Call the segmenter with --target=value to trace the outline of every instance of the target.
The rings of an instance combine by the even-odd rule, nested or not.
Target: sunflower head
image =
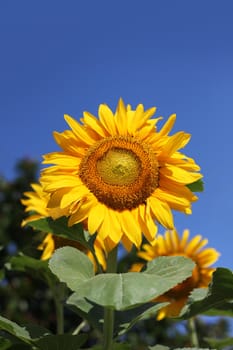
[[[215,269],[210,266],[217,261],[219,254],[214,248],[204,248],[208,241],[207,239],[202,239],[202,235],[196,235],[190,240],[188,240],[189,236],[189,230],[184,230],[183,234],[180,238],[176,230],[171,231],[166,231],[164,236],[160,235],[150,244],[144,244],[141,251],[138,252],[138,256],[147,261],[153,260],[155,258],[161,256],[183,256],[192,259],[195,264],[191,277],[190,277],[167,292],[163,295],[155,299],[156,302],[170,302],[170,304],[159,311],[157,318],[160,320],[165,317],[177,317],[185,304],[191,291],[195,288],[204,288],[208,287]],[[133,268],[134,271],[138,271],[142,268],[143,264],[139,264]]]
[[[180,153],[179,149],[183,148],[189,141],[190,135],[182,131],[170,136],[169,135],[175,121],[175,115],[171,115],[168,120],[160,130],[157,129],[157,124],[161,118],[152,118],[156,110],[155,106],[145,111],[141,103],[133,111],[130,105],[126,106],[121,98],[114,113],[106,104],[100,104],[97,118],[88,112],[84,112],[80,122],[67,115],[65,119],[70,128],[61,133],[55,132],[54,137],[62,151],[50,153],[44,156],[44,163],[51,165],[42,171],[41,179],[44,184],[44,188],[50,197],[47,208],[58,208],[66,210],[70,225],[87,220],[88,231],[92,234],[96,233],[104,243],[107,250],[111,249],[122,241],[126,249],[130,250],[133,244],[139,248],[142,241],[142,232],[149,242],[154,239],[159,223],[168,229],[174,229],[172,209],[178,210],[187,214],[191,214],[191,204],[198,199],[187,186],[201,178],[200,169],[194,160]]]

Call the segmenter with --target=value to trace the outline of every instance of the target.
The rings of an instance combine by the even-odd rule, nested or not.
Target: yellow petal
[[[104,129],[97,118],[90,113],[85,111],[83,114],[84,118],[83,119],[85,124],[92,129],[98,134],[102,137],[106,137],[107,135],[106,131]]]
[[[84,221],[89,215],[92,207],[95,205],[93,200],[89,199],[88,200],[81,204],[80,202],[80,205],[77,211],[71,215],[68,221],[68,226],[71,226],[77,223]]]
[[[122,99],[120,99],[118,103],[116,112],[115,116],[116,120],[116,126],[118,130],[118,134],[122,136],[126,136],[127,134],[127,113],[126,108]]]
[[[129,252],[132,250],[132,243],[130,239],[125,235],[123,235],[122,238],[122,243],[125,249]]]
[[[117,134],[117,131],[113,113],[112,112],[108,106],[104,104],[101,104],[99,107],[99,113],[98,111],[100,121],[106,130],[108,131],[109,135],[113,135],[112,136]]]
[[[171,130],[172,129],[176,119],[176,114],[172,114],[167,121],[163,126],[159,132],[160,137],[161,136],[168,135]]]
[[[179,236],[176,230],[175,229],[171,231],[172,240],[174,249],[174,251],[178,252],[176,251],[178,251],[179,243]]]
[[[201,235],[196,235],[196,236],[192,238],[190,242],[188,244],[185,251],[188,256],[189,256],[196,253],[200,248],[205,246],[208,242],[208,240],[207,239],[203,240]]]
[[[172,240],[171,233],[170,231],[166,231],[164,235],[164,240],[166,247],[166,251],[167,249],[168,254],[172,252],[173,252],[173,244]]]
[[[83,143],[79,142],[72,131],[68,130],[69,131],[65,131],[62,133],[54,132],[53,134],[54,138],[57,143],[63,150],[72,154],[76,156],[80,156],[82,157],[86,152],[86,150]]]
[[[64,194],[61,200],[60,205],[61,209],[65,208],[66,207],[72,203],[76,201],[80,201],[83,197],[87,196],[90,192],[86,186],[82,184],[79,184],[81,185],[72,188],[71,190]]]
[[[175,181],[181,184],[189,184],[194,182],[202,178],[202,175],[198,173],[192,173],[178,167],[172,165],[166,164],[165,166],[160,168],[160,174],[164,176],[167,179],[171,179],[169,180]]]
[[[179,149],[189,142],[191,135],[187,134],[183,132],[179,132],[174,135],[169,137],[168,141],[166,143],[163,148],[163,150],[160,155],[159,158],[159,159],[165,158],[170,156]]]
[[[112,251],[112,249],[114,249],[116,245],[116,243],[111,240],[110,237],[106,237],[106,239],[104,241],[105,250],[108,252]]]
[[[187,243],[189,236],[189,229],[188,231],[187,229],[183,231],[183,233],[182,237],[180,241],[179,248],[180,252],[183,252],[184,251],[187,244]]]
[[[94,141],[80,124],[74,119],[68,115],[64,115],[64,118],[70,127],[74,132],[78,139],[79,139],[83,142],[88,145],[92,145],[94,142]]]
[[[174,228],[173,217],[170,208],[167,203],[163,202],[157,198],[153,196],[152,196],[148,199],[150,204],[151,209],[157,220],[160,223],[165,227],[169,229],[173,229]]]
[[[138,130],[138,135],[141,141],[145,141],[144,140],[149,143],[150,143],[150,139],[151,135],[153,137],[156,130],[155,127],[156,122],[162,119],[162,117],[160,117],[152,120],[151,119],[149,124],[149,122],[143,126],[142,126],[140,130]]]
[[[69,187],[67,190],[67,188],[63,188],[59,190],[58,190],[53,193],[52,193],[47,205],[48,208],[55,208],[60,206],[60,203],[63,196],[65,194],[69,191]]]
[[[122,229],[124,233],[133,244],[135,244],[135,246],[139,248],[141,244],[142,238],[141,230],[140,227],[136,221],[134,216],[131,211],[126,210],[119,213],[118,213],[120,224],[121,222]]]
[[[213,248],[209,248],[205,249],[199,253],[198,254],[198,260],[202,267],[206,267],[211,265],[212,264],[216,262],[220,254]]]
[[[172,317],[170,318],[176,317],[178,316],[181,310],[185,304],[187,300],[188,294],[186,298],[182,297],[177,300],[170,302],[172,303],[159,310],[157,317],[157,320],[160,320],[164,318],[165,317]]]
[[[130,133],[134,134],[136,130],[140,129],[140,127],[144,124],[147,119],[144,119],[144,108],[142,104],[139,104],[136,109],[135,111],[128,113],[127,114],[128,129],[130,130]]]
[[[57,175],[51,176],[47,178],[45,174],[42,179],[46,184],[45,187],[45,191],[51,192],[67,187],[74,187],[78,186],[82,184],[81,180],[75,175]]]
[[[139,206],[138,217],[138,221],[140,225],[141,229],[145,236],[148,241],[150,242],[154,239],[156,234],[157,234],[158,228],[158,227],[155,223],[150,214],[146,214],[146,212],[145,205],[141,205]]]
[[[55,243],[53,237],[54,236],[50,233],[48,234],[47,234],[43,241],[37,248],[39,250],[43,250],[43,252],[41,256],[41,260],[46,260],[50,258],[54,252],[55,248]]]
[[[103,239],[103,241],[109,236],[111,239],[111,222],[108,215],[108,211],[106,207],[105,214],[105,215],[104,219],[98,229],[98,234],[102,241]]]
[[[118,219],[118,214],[117,216],[114,210],[109,209],[107,214],[109,219],[111,223],[111,229],[110,236],[112,241],[116,243],[119,243],[121,239],[123,233],[121,229],[121,226]]]
[[[66,167],[67,168],[73,168],[73,167],[78,169],[78,167],[80,163],[80,158],[76,157],[66,154],[64,154],[60,152],[55,152],[44,155],[44,159],[43,164],[55,164]]]
[[[190,200],[185,198],[181,196],[180,195],[178,191],[179,191],[179,187],[177,190],[177,193],[173,194],[174,193],[170,193],[166,190],[160,189],[162,188],[157,188],[156,191],[156,197],[160,199],[165,202],[176,205],[182,207],[180,206],[186,207],[190,207]]]
[[[103,204],[99,203],[91,209],[88,218],[88,232],[89,230],[90,234],[94,234],[98,229],[102,223],[105,218],[105,213],[107,209]]]

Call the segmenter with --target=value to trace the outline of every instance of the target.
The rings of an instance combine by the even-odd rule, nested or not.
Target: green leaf
[[[0,269],[0,281],[4,279],[5,277],[5,270],[4,269]]]
[[[8,350],[32,350],[36,349],[31,346],[31,345],[23,343],[17,343],[12,345],[8,348],[6,349]],[[1,348],[0,348],[1,350],[3,349]]]
[[[30,342],[31,338],[29,333],[24,326],[23,328],[16,323],[9,320],[8,319],[1,316],[0,317],[0,329],[1,329],[9,333],[19,339],[25,342],[30,344]]]
[[[220,305],[220,306],[211,309],[206,312],[205,311],[205,315],[212,316],[218,316],[233,317],[233,302],[225,302],[225,303]]]
[[[132,350],[132,348],[130,344],[122,343],[113,343],[112,348],[111,350]],[[103,350],[103,346],[101,345],[97,345],[95,346],[84,350]]]
[[[0,349],[3,350],[9,349],[9,348],[12,344],[10,340],[8,339],[6,339],[0,336]]]
[[[138,314],[138,316],[132,319],[132,316],[130,322],[122,324],[121,326],[122,330],[120,331],[118,335],[120,335],[124,334],[130,330],[137,322],[148,319],[152,317],[155,317],[158,311],[159,310],[163,307],[169,304],[170,303],[164,302],[166,303],[158,303],[153,306],[149,308],[145,311],[141,313]],[[128,309],[127,312],[128,313],[129,313]],[[117,319],[117,316],[116,317]]]
[[[85,297],[89,300],[101,306],[113,308],[117,310],[122,310],[140,305],[153,299],[164,293],[190,276],[194,267],[193,260],[182,257],[158,257],[156,261],[148,263],[148,269],[144,272],[137,273],[132,272],[120,274],[101,274],[94,277],[94,272],[93,267],[90,261],[84,254],[73,248],[69,247],[64,247],[56,251],[49,264],[52,271],[61,281],[66,283],[72,290],[78,293],[80,297]]]
[[[49,335],[39,339],[33,343],[42,350],[78,350],[80,346],[85,343],[87,339],[87,335],[84,334],[80,335],[62,334],[64,335]]]
[[[12,257],[5,265],[8,270],[13,270],[28,273],[34,277],[42,280],[47,282],[48,283],[55,283],[55,281],[57,281],[56,277],[52,274],[48,266],[48,261],[44,261],[37,259],[21,254],[20,255]]]
[[[91,235],[83,229],[83,224],[79,223],[70,227],[68,225],[68,218],[64,217],[59,218],[55,220],[49,217],[48,218],[44,218],[37,220],[29,222],[27,225],[37,230],[48,233],[52,233],[54,235],[78,242],[84,247],[92,252],[98,267],[98,260],[95,253],[93,246],[96,236],[97,235]]]
[[[43,327],[39,326],[35,324],[26,324],[25,327],[25,329],[29,332],[31,340],[32,339],[36,339],[41,338],[45,336],[53,334],[51,332],[51,331]]]
[[[200,179],[190,184],[186,185],[192,192],[203,192],[204,190],[204,181],[203,183],[202,179]]]
[[[158,310],[169,303],[147,303],[135,308],[124,311],[115,311],[115,325],[114,334],[122,335],[129,331],[137,322],[156,316]],[[103,325],[103,319],[104,315],[103,312],[103,308],[96,304],[90,302],[84,298],[80,297],[78,293],[74,293],[67,299],[67,305],[82,318],[86,320],[96,329],[99,329],[102,333]]]
[[[102,333],[103,327],[103,316],[104,318],[103,308],[96,304],[94,304],[88,301],[84,298],[79,296],[77,293],[73,293],[67,300],[66,302],[68,306],[82,318],[88,321],[88,323],[92,325],[95,329],[99,329]]]
[[[80,284],[84,282],[94,276],[94,267],[92,263],[88,257],[82,252],[72,247],[63,247],[56,250],[49,262],[49,267],[54,274],[58,276],[61,281],[67,283],[70,289],[75,290],[79,288]]]
[[[208,338],[204,338],[204,339],[210,346],[215,348],[218,349],[222,349],[229,346],[229,348],[232,344],[233,346],[233,338],[231,337],[227,337],[229,338],[220,339]]]
[[[68,227],[68,218],[64,217],[54,220],[52,218],[48,217],[37,220],[29,222],[27,225],[37,230],[48,233],[51,233],[58,236],[76,241],[80,243],[84,246],[88,245],[87,244],[87,241],[84,234],[83,230],[83,226],[81,223]]]
[[[187,304],[183,309],[181,313],[182,318],[186,319],[205,312],[214,308],[220,308],[226,303],[231,301],[233,297],[233,274],[231,270],[224,268],[217,268],[213,275],[212,281],[208,289],[205,289],[205,292],[203,292],[203,297],[201,300],[201,291],[195,290],[191,294],[189,300]]]
[[[32,344],[40,338],[43,339],[43,337],[47,336],[51,334],[49,330],[48,330],[43,327],[38,326],[29,324],[24,326],[20,326],[16,323],[11,321],[4,317],[0,316],[0,329],[8,333],[17,339],[25,343],[17,343],[11,344],[11,341],[8,348],[5,348],[8,350],[27,350],[32,349]],[[0,349],[6,349],[2,346],[2,338],[0,338]],[[9,344],[9,340],[5,340],[8,341]]]
[[[161,345],[154,345],[156,346],[149,347],[148,350],[169,350],[169,347]],[[186,348],[176,348],[173,350],[210,350],[206,348],[201,348],[191,347],[193,348],[189,347],[184,347]]]
[[[174,279],[173,286],[177,284],[175,275],[178,274],[182,280],[182,281],[188,277],[192,275],[192,271],[195,265],[193,261],[193,260],[190,259],[185,257],[179,256],[162,256],[148,262],[145,271],[142,273],[151,274],[155,274],[158,276],[167,278],[171,281],[173,281]],[[187,269],[189,274],[187,277]]]
[[[113,343],[113,350],[132,350],[132,348],[130,344],[122,343]]]

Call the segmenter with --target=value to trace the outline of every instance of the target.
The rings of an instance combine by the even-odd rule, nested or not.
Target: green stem
[[[199,342],[197,332],[195,318],[191,318],[188,320],[189,332],[190,330],[191,345],[197,348],[199,348]]]
[[[72,333],[72,335],[76,335],[79,334],[80,331],[85,327],[87,323],[85,319],[84,321],[81,322]]]
[[[106,350],[112,350],[113,339],[114,323],[114,310],[110,308],[105,307],[104,310],[104,345],[103,349]],[[108,254],[107,263],[107,273],[116,273],[117,269],[117,246]]]
[[[54,298],[56,314],[57,326],[57,334],[63,334],[64,332],[64,307],[65,289],[65,285],[62,283],[57,284],[59,285],[54,286]]]

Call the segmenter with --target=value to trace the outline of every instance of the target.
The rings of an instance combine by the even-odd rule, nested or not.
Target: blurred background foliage
[[[31,191],[30,184],[37,181],[39,169],[39,164],[35,161],[28,159],[22,159],[16,164],[15,171],[15,178],[9,181],[4,176],[0,176],[0,315],[20,324],[35,324],[49,329],[55,333],[56,331],[56,316],[53,301],[53,295],[47,284],[43,280],[39,280],[33,273],[28,273],[9,270],[4,267],[11,257],[23,252],[24,254],[39,260],[41,252],[37,250],[37,246],[43,240],[43,234],[33,231],[30,227],[22,228],[21,223],[26,216],[24,209],[20,201],[25,191]],[[177,322],[176,320],[166,319],[158,322],[153,318],[140,322],[125,335],[122,340],[127,340],[132,344],[132,348],[136,350],[141,350],[146,349],[146,345],[152,345],[157,343],[169,346],[184,347],[190,346],[188,326],[186,321]],[[230,324],[228,319],[221,317],[209,319],[205,318],[198,318],[196,322],[199,336],[200,347],[209,347],[204,338],[209,338],[224,339],[230,336]],[[65,308],[65,331],[68,332],[73,329],[82,322],[78,315],[68,308]],[[120,271],[126,271],[135,258],[133,253],[122,258],[119,265]],[[81,332],[89,333],[89,342],[84,346],[91,346],[99,335],[90,327],[85,324]]]

